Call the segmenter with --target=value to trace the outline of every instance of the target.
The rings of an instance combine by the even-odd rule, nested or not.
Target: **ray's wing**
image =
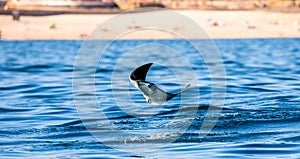
[[[129,79],[130,77],[130,80],[136,81],[141,80],[139,81],[144,81],[146,80],[146,76],[148,71],[153,63],[148,63],[146,64],[145,64],[137,68],[131,73]]]
[[[167,95],[167,100],[169,100],[176,96],[177,95],[183,93],[181,92],[185,92],[189,87],[190,85],[189,83],[186,87],[175,93],[166,93]]]
[[[162,103],[173,98],[179,94],[180,94],[185,91],[187,90],[190,85],[189,83],[186,87],[175,93],[170,93],[166,92],[155,85],[153,86],[157,88],[154,89],[154,91],[150,96],[150,98],[152,102],[156,101],[158,103]]]
[[[159,88],[154,84],[146,81],[146,75],[153,63],[147,63],[137,68],[133,71],[131,73],[129,77],[130,81],[136,88],[140,90],[146,99],[148,103],[156,103],[160,104],[165,102],[166,101],[171,99],[177,95],[187,90],[190,85],[189,83],[186,87],[175,93],[169,93]]]

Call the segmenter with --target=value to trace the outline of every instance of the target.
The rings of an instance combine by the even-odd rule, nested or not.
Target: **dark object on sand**
[[[140,7],[154,7],[161,8],[165,8],[165,6],[163,4],[159,3],[140,3]]]
[[[20,17],[20,12],[16,10],[13,10],[12,12],[13,20],[19,21]]]

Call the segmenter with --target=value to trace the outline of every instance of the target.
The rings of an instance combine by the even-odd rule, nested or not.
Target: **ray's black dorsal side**
[[[146,80],[146,76],[148,71],[153,63],[149,63],[145,64],[137,68],[131,73],[130,78],[132,80],[139,80],[144,81]]]

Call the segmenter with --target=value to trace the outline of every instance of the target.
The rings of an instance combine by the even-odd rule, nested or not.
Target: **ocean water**
[[[203,158],[300,158],[300,39],[226,39],[214,41],[220,53],[225,72],[225,77],[210,77],[209,62],[202,57],[198,58],[194,57],[195,50],[187,45],[185,41],[177,40],[140,40],[118,41],[112,44],[98,62],[92,75],[95,82],[82,83],[82,88],[92,88],[95,95],[79,93],[74,90],[74,78],[84,81],[86,77],[74,76],[74,67],[78,51],[84,41],[0,41],[0,158]],[[178,90],[195,79],[188,91],[160,106],[148,104],[140,93],[129,83],[128,74],[133,68],[148,61],[154,62],[154,66],[150,69],[148,78],[162,89],[170,91]],[[218,106],[211,104],[213,90],[212,82],[213,78],[226,79],[226,95],[223,106]],[[204,137],[201,127],[209,109],[218,110],[222,108],[222,112],[217,112],[218,119],[213,128]],[[168,68],[168,64],[181,64],[185,66],[188,60],[192,61],[190,67],[194,72],[190,77],[186,67]],[[88,68],[76,68],[83,72],[88,71],[89,61],[82,61]],[[78,103],[87,108],[86,113],[76,107]],[[87,114],[93,109],[101,111]],[[154,54],[146,54],[142,52],[150,51]],[[98,105],[90,104],[94,99]],[[196,104],[190,101],[196,100],[200,102]],[[144,44],[156,44],[150,47]],[[171,54],[166,52],[174,52],[174,58]],[[177,46],[172,49],[166,46]]]

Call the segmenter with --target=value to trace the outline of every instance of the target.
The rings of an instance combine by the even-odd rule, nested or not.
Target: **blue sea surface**
[[[205,158],[300,158],[300,39],[289,38],[285,39],[232,39],[214,40],[222,58],[226,75],[226,97],[222,112],[214,128],[204,137],[199,136],[199,130],[208,109],[212,107],[210,103],[211,95],[211,79],[205,61],[200,60],[192,65],[200,85],[194,86],[200,89],[200,103],[196,105],[189,105],[178,113],[178,104],[180,96],[168,101],[162,111],[150,116],[147,112],[155,112],[156,106],[151,107],[143,111],[141,117],[135,117],[122,112],[118,107],[113,99],[111,78],[115,68],[117,73],[114,78],[119,79],[118,75],[126,76],[124,83],[117,83],[118,88],[113,91],[121,94],[129,90],[131,99],[137,105],[149,107],[143,96],[129,82],[127,75],[128,69],[114,67],[125,52],[130,52],[131,47],[151,43],[177,46],[177,51],[188,57],[192,52],[183,40],[124,40],[113,43],[106,55],[102,57],[95,71],[95,91],[99,101],[99,108],[105,112],[111,122],[122,130],[135,131],[150,138],[141,140],[138,136],[127,136],[132,142],[115,141],[119,138],[110,134],[104,135],[100,140],[88,129],[86,124],[94,125],[95,129],[108,129],[101,119],[95,119],[83,122],[78,113],[74,97],[73,87],[74,65],[77,53],[84,41],[61,40],[29,41],[0,41],[0,158]],[[168,126],[176,116],[191,114],[190,110],[197,110],[188,129],[184,132],[173,142],[154,151],[149,151],[124,152],[105,143],[115,142],[122,146],[133,145],[152,148],[158,145],[186,121],[182,118],[174,123],[175,127]],[[167,68],[155,64],[149,73],[149,77],[163,89],[170,90],[182,88],[172,77],[164,78],[164,74],[172,74]],[[80,102],[88,104],[91,99],[87,93]],[[158,55],[157,60],[163,59],[163,50],[157,49]],[[139,57],[132,64],[139,63],[143,55]],[[128,107],[129,111],[137,107]]]

